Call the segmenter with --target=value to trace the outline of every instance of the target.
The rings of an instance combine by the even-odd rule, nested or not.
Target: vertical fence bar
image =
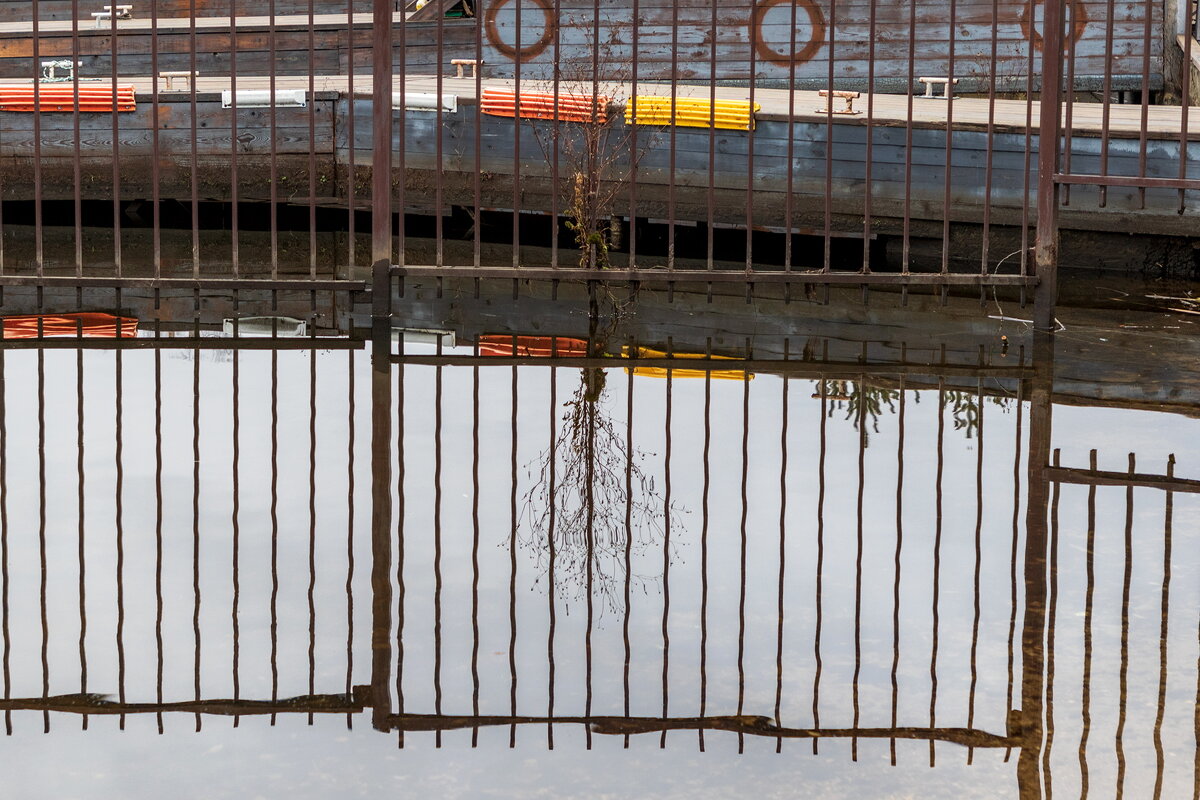
[[[162,429],[162,359],[160,350],[155,350],[154,359],[155,389],[154,393],[155,465],[155,591],[156,603],[155,626],[156,652],[156,701],[162,705],[164,699],[164,689],[165,660],[163,634],[164,601],[163,586],[164,539],[163,452]],[[81,624],[80,646],[81,662],[84,656],[84,620],[82,530],[82,491],[81,494],[80,610]],[[159,713],[156,720],[159,735],[164,734],[163,715]],[[82,469],[83,459],[81,430],[79,462],[81,471],[80,481],[82,489]],[[81,677],[81,693],[86,691]],[[161,333],[156,324],[156,335]]]
[[[480,528],[479,503],[480,497],[480,370],[476,365],[472,370],[472,413],[471,512],[472,532],[471,555],[471,603],[472,643],[470,664],[472,680],[472,715],[478,717],[480,713],[480,688],[479,655],[480,644],[479,607],[480,564],[479,560]],[[476,725],[472,730],[471,746],[477,748],[479,729]],[[477,343],[474,349],[478,355]]]
[[[670,642],[669,635],[670,589],[671,520],[672,489],[671,478],[672,452],[673,380],[673,370],[668,367],[666,374],[665,418],[664,427],[665,444],[664,459],[664,476],[665,492],[663,504],[663,606],[661,626],[662,642],[662,717],[666,721],[669,711],[669,690]],[[667,737],[665,726],[660,738],[660,748],[665,748]],[[589,449],[594,435],[589,427]],[[590,693],[586,715],[590,716]],[[589,636],[591,610],[589,601]],[[590,652],[588,669],[590,675]],[[589,547],[589,566],[591,557]]]
[[[77,498],[77,558],[79,570],[78,584],[80,629],[78,646],[80,665],[80,694],[87,694],[87,665],[86,642],[87,633],[86,614],[86,559],[85,500],[84,383],[84,358],[82,348],[76,352],[77,381],[76,390],[77,418],[77,459],[76,466],[78,493]],[[161,553],[161,436],[156,436],[156,490],[158,515],[157,536]],[[161,431],[161,412],[157,410],[160,406],[161,390],[161,364],[156,352],[156,433]],[[158,651],[161,664],[161,628],[156,628],[159,633],[159,646]],[[83,730],[87,729],[88,717],[84,715],[81,725]]]
[[[816,558],[814,567],[815,579],[814,601],[815,612],[813,648],[814,660],[814,670],[812,700],[813,728],[820,728],[820,686],[823,666],[821,645],[823,614],[822,596],[823,586],[824,542],[824,507],[826,488],[825,468],[826,464],[827,440],[828,398],[826,388],[826,382],[823,377],[819,379],[820,412],[818,470],[818,495],[816,509]],[[818,753],[819,739],[813,738],[813,755]]]
[[[943,380],[939,378],[938,386],[937,431],[936,447],[937,457],[935,480],[935,521],[933,551],[932,591],[931,604],[931,642],[929,666],[930,688],[929,723],[930,729],[936,726],[936,717],[938,682],[937,672],[939,643],[941,550],[943,526],[943,499],[944,443],[946,398]],[[936,751],[935,744],[932,739],[929,744],[930,768],[935,765]]]
[[[346,123],[348,147],[346,198],[348,241],[347,245],[348,255],[347,265],[352,272],[356,264],[356,189],[357,183],[356,132],[355,67],[355,45],[354,0],[347,0],[346,21],[347,25],[346,34],[347,68],[346,80],[347,116]],[[373,66],[373,76],[375,70],[381,67],[377,61]],[[372,0],[374,9],[382,0]],[[375,36],[380,35],[378,30],[379,26],[375,25]],[[386,63],[390,65],[390,58]],[[374,89],[372,95],[374,102]]]
[[[191,354],[193,361],[192,404],[192,438],[191,447],[193,458],[192,481],[192,554],[193,608],[192,620],[194,644],[193,678],[194,700],[201,700],[201,668],[202,662],[201,639],[201,548],[200,521],[200,399],[201,351],[196,347]],[[195,728],[198,733],[202,729],[201,715],[198,711],[195,715]]]
[[[860,721],[860,681],[863,661],[862,640],[863,576],[864,542],[864,504],[866,492],[867,407],[866,398],[870,391],[864,374],[857,382],[856,393],[860,399],[856,413],[857,443],[857,479],[855,509],[855,570],[854,593],[854,668],[851,683],[852,727],[858,729]],[[851,738],[851,761],[858,761],[858,738]],[[831,94],[829,98],[831,106],[833,98]]]
[[[627,370],[626,422],[625,441],[625,507],[624,522],[625,544],[624,550],[623,629],[624,662],[623,671],[623,713],[627,719],[630,715],[632,645],[630,640],[632,573],[632,526],[634,385],[634,373]],[[705,490],[703,502],[701,538],[701,566],[702,580],[701,599],[700,708],[701,717],[705,710],[705,636],[707,628],[706,583],[707,533],[708,417],[706,412],[705,421],[706,441],[704,462]],[[630,738],[627,733],[623,738],[623,748],[628,750]],[[701,737],[701,750],[704,743]]]
[[[11,642],[9,620],[9,594],[10,590],[9,561],[8,493],[7,478],[7,416],[5,370],[5,354],[0,350],[0,637],[2,637],[2,667],[4,687],[3,697],[6,701],[11,699]],[[6,734],[11,736],[13,731],[11,710],[5,708],[5,724]]]
[[[706,371],[704,379],[704,432],[702,458],[702,484],[700,547],[700,637],[699,670],[699,713],[702,718],[707,713],[707,651],[708,629],[708,567],[709,553],[708,544],[711,477],[710,457],[711,449],[711,373]],[[628,620],[629,587],[629,560],[628,553],[631,547],[628,535],[630,526],[627,521],[626,568],[626,620]],[[698,747],[702,753],[705,748],[704,733],[702,727],[698,732]],[[630,393],[628,415],[632,420],[632,373],[629,377]],[[630,471],[627,467],[626,488],[628,499],[630,490]],[[632,458],[631,436],[627,441],[627,455]],[[628,667],[626,673],[626,698],[628,697]],[[628,665],[628,630],[626,630],[626,649]],[[629,717],[629,705],[626,699],[625,716]],[[711,353],[711,339],[705,350]],[[628,747],[628,737],[624,746]],[[629,514],[627,504],[627,520]]]
[[[83,256],[82,205],[81,130],[81,111],[77,102],[72,114],[73,132],[73,161],[74,223],[76,276],[82,275]],[[71,59],[75,67],[72,71],[72,85],[75,95],[79,96],[80,78],[78,65],[80,61],[79,14],[79,0],[72,0],[72,28]],[[153,18],[156,12],[155,7],[152,11],[152,26],[157,27]],[[156,46],[152,41],[152,53],[156,53]],[[155,101],[157,104],[157,85],[155,85]],[[157,144],[157,125],[155,135]]]
[[[240,276],[239,229],[240,222],[239,207],[238,107],[238,67],[237,0],[230,0],[230,110],[230,225],[232,272],[235,278]],[[192,81],[192,140],[194,148],[196,139],[196,126],[195,81]],[[196,42],[193,35],[192,43],[193,69],[196,61]],[[192,0],[192,25],[195,25],[195,0]],[[195,219],[195,203],[193,203],[193,218]],[[192,186],[196,185],[194,173]],[[195,269],[198,271],[198,260]]]
[[[1036,328],[1044,331],[1053,329],[1057,294],[1058,220],[1059,186],[1055,178],[1058,171],[1060,151],[1063,31],[1065,0],[1044,0],[1044,14],[1042,56],[1042,81],[1039,108],[1037,211],[1037,224],[1035,246],[1035,268],[1038,281],[1035,297],[1034,322]]]
[[[407,27],[407,14],[402,12],[398,16],[397,62],[399,67],[398,81],[399,85],[398,102],[401,118],[397,133],[398,144],[396,169],[400,178],[397,182],[396,209],[398,217],[396,262],[402,266],[406,263],[406,243],[405,216],[407,195],[406,190],[406,182],[407,114],[406,110],[407,96]],[[403,296],[404,284],[402,279],[398,288],[399,293]],[[478,107],[480,97],[477,92],[476,103]],[[476,131],[479,125],[477,110]],[[480,225],[477,218],[476,226]]]
[[[1183,65],[1180,90],[1181,104],[1181,118],[1179,136],[1179,144],[1180,152],[1178,177],[1182,179],[1187,176],[1187,160],[1186,156],[1189,127],[1189,115],[1191,99],[1191,69],[1195,32],[1189,32],[1184,35],[1183,54]],[[1193,0],[1184,0],[1184,21],[1191,20],[1196,14]],[[1185,210],[1186,198],[1185,190],[1179,189],[1178,213],[1183,214]]]
[[[981,610],[981,584],[984,507],[984,471],[985,441],[984,436],[985,400],[983,392],[983,382],[981,378],[977,383],[976,403],[978,413],[975,480],[976,484],[976,513],[974,535],[973,598],[973,617],[970,656],[970,686],[968,696],[968,705],[967,728],[974,728],[975,709],[978,680],[978,646]],[[968,748],[968,765],[973,764],[974,748]]]
[[[1120,661],[1118,677],[1118,712],[1114,743],[1117,766],[1115,790],[1118,797],[1123,797],[1127,772],[1127,761],[1124,749],[1124,735],[1126,726],[1129,690],[1129,671],[1130,661],[1129,640],[1131,617],[1131,608],[1130,604],[1132,587],[1134,548],[1133,539],[1134,517],[1134,489],[1131,483],[1125,491],[1125,518],[1123,548],[1123,573],[1120,624]],[[1128,471],[1131,477],[1136,471],[1135,455],[1131,451],[1128,455]]]
[[[913,157],[913,125],[914,97],[913,86],[916,76],[915,68],[916,56],[917,0],[909,0],[908,35],[908,54],[906,90],[906,103],[904,161],[904,196],[903,205],[901,274],[907,275],[910,269],[911,245]],[[906,284],[901,289],[902,304],[906,304],[908,288]]]
[[[353,350],[347,350],[347,397],[348,401],[347,424],[347,486],[346,577],[345,581],[347,634],[346,651],[345,695],[352,696],[354,625],[353,581],[355,574],[355,550],[354,546],[355,516],[355,418],[355,354]],[[353,727],[353,714],[348,712],[346,716],[347,730]]]
[[[1156,754],[1156,773],[1154,797],[1159,799],[1162,795],[1165,765],[1164,747],[1162,731],[1166,707],[1167,689],[1170,584],[1171,578],[1173,507],[1173,494],[1169,489],[1165,494],[1163,541],[1163,576],[1161,593],[1159,642],[1160,650],[1158,691],[1153,735]],[[1174,478],[1175,455],[1171,454],[1168,459],[1166,474],[1168,479]]]
[[[1051,489],[1048,555],[1049,559],[1048,570],[1049,579],[1045,645],[1045,733],[1042,757],[1043,778],[1047,796],[1051,796],[1053,785],[1052,776],[1052,749],[1055,735],[1053,706],[1054,700],[1056,626],[1058,596],[1059,502],[1061,490],[1061,482],[1055,482]],[[1055,448],[1053,452],[1053,467],[1060,468],[1060,448]]]
[[[396,578],[397,592],[396,607],[397,619],[395,635],[396,651],[396,671],[395,684],[397,713],[403,715],[405,711],[404,676],[405,647],[404,642],[406,599],[405,568],[405,512],[406,508],[405,485],[406,472],[405,427],[405,365],[402,361],[397,368],[396,395],[396,464],[397,468],[396,483],[398,504],[396,508]],[[398,734],[398,746],[403,749],[405,742],[403,729]],[[404,346],[402,337],[398,348],[403,355]]]
[[[514,364],[511,369],[510,428],[510,485],[509,489],[510,523],[508,548],[509,553],[509,659],[510,685],[509,689],[510,713],[514,718],[517,714],[517,694],[518,678],[516,661],[518,629],[516,597],[518,530],[519,523],[518,512],[518,395],[518,367]],[[517,725],[513,724],[509,732],[509,748],[515,748]]]
[[[124,421],[123,404],[123,373],[122,352],[118,349],[115,354],[115,505],[116,585],[117,619],[116,624],[116,641],[118,661],[118,698],[123,704],[126,700],[126,690],[125,686],[126,666],[124,635],[125,621],[124,598],[124,569],[125,565],[123,500],[124,496],[124,469],[123,456],[124,448],[123,425]],[[122,713],[119,728],[124,729],[125,717]],[[198,462],[198,450],[195,456]]]
[[[42,698],[49,696],[50,674],[48,656],[50,634],[48,615],[47,583],[48,577],[47,510],[45,382],[44,350],[37,349],[37,391],[38,491],[38,524],[39,584],[41,634],[41,660]],[[118,670],[121,684],[121,696],[124,700],[123,681],[124,675],[123,652],[121,637],[122,618],[119,613],[117,625],[117,647],[121,663]],[[50,719],[48,711],[43,711],[44,733],[50,732]],[[118,524],[118,594],[120,590],[120,537]]]
[[[783,657],[784,639],[786,565],[786,544],[788,441],[789,378],[786,373],[782,378],[780,441],[780,466],[779,559],[777,612],[776,653],[776,685],[774,719],[776,727],[782,727],[781,713],[784,677],[784,662]],[[782,752],[782,736],[776,739],[776,753]],[[787,360],[789,343],[785,338],[784,357]]]
[[[941,272],[945,276],[949,271],[951,223],[953,156],[954,139],[953,120],[954,102],[952,89],[954,76],[957,11],[957,0],[948,0],[949,5],[948,26],[948,76],[949,82],[946,87],[946,102],[943,201]],[[945,304],[947,297],[947,288],[944,284],[940,289],[941,300]]]
[[[1099,175],[1108,175],[1108,168],[1110,137],[1112,82],[1112,64],[1114,48],[1115,0],[1108,0],[1106,8],[1105,31],[1105,65],[1102,87],[1102,109]],[[1107,186],[1101,185],[1098,189],[1099,207],[1104,208],[1107,203]]]
[[[550,370],[550,387],[548,412],[550,469],[548,492],[549,500],[549,521],[547,533],[547,550],[548,562],[547,585],[548,620],[546,641],[547,663],[547,718],[547,749],[554,750],[553,726],[556,670],[555,665],[555,640],[557,617],[555,597],[556,521],[556,501],[557,471],[556,460],[558,403],[557,398],[557,368],[552,366]]]
[[[34,105],[32,118],[35,239],[35,263],[38,276],[42,275],[44,270],[43,247],[43,221],[42,172],[40,80],[40,36],[39,25],[40,13],[38,0],[31,0],[32,20],[31,43],[32,55],[31,68],[33,87],[33,101]],[[115,58],[116,38],[114,33],[113,40],[113,71],[114,93],[116,76]],[[116,170],[115,134],[116,116],[115,108],[113,115],[114,135],[114,170]],[[114,172],[114,204],[117,195],[115,176]]]
[[[316,204],[317,169],[316,150],[316,77],[315,58],[316,54],[315,33],[315,0],[308,0],[307,13],[307,28],[308,104],[307,112],[308,134],[310,144],[307,155],[308,178],[307,183],[308,192],[309,258],[309,277],[315,280],[317,276],[317,227]]]
[[[1087,760],[1087,751],[1091,728],[1091,678],[1093,647],[1093,614],[1095,583],[1096,488],[1095,483],[1088,486],[1087,507],[1087,523],[1085,557],[1086,585],[1083,624],[1083,661],[1081,681],[1081,729],[1078,756],[1080,775],[1081,797],[1086,798],[1089,792],[1090,778]],[[1089,455],[1089,469],[1095,473],[1097,466],[1097,451],[1092,449]]]
[[[234,350],[232,357],[231,418],[231,474],[232,478],[231,543],[232,600],[231,609],[232,641],[232,678],[234,701],[240,699],[240,517],[240,362],[238,350]],[[233,726],[238,727],[239,719],[235,714]],[[237,329],[235,320],[235,335]]]
[[[270,480],[269,503],[270,535],[270,579],[271,587],[269,603],[270,627],[270,653],[271,699],[274,704],[278,699],[279,670],[278,663],[278,610],[279,576],[278,572],[279,528],[278,506],[279,498],[279,476],[278,453],[279,448],[278,351],[273,349],[270,353],[271,360],[270,417]],[[271,726],[276,723],[276,714],[270,716]],[[272,91],[272,108],[274,95]]]
[[[269,139],[269,207],[268,211],[270,244],[270,271],[272,279],[278,279],[278,165],[277,58],[276,0],[268,0],[268,28],[267,32],[268,50],[268,80],[269,100],[268,117]],[[272,291],[272,306],[275,306],[277,295]]]
[[[898,727],[900,645],[901,593],[901,571],[903,546],[904,447],[905,439],[905,410],[906,392],[903,375],[899,380],[899,388],[897,448],[897,470],[895,508],[896,546],[894,556],[893,614],[893,654],[891,670],[891,727]],[[889,743],[890,765],[896,766],[896,739],[892,738]]]

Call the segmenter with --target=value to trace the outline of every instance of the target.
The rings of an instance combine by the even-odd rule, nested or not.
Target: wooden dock
[[[615,111],[610,139],[627,150],[612,157],[609,178],[627,179],[631,154],[636,154],[637,208],[632,210],[622,188],[611,214],[697,223],[812,232],[822,230],[828,213],[834,232],[890,234],[908,222],[940,232],[943,219],[978,225],[989,207],[991,224],[1012,227],[1028,222],[1036,185],[1038,108],[1022,101],[956,98],[951,102],[882,93],[857,99],[855,116],[820,114],[825,101],[814,92],[756,89],[753,101],[761,106],[752,131],[638,125],[634,133]],[[303,89],[309,101],[305,107],[275,107],[273,132],[268,108],[221,108],[221,92],[230,89],[230,78],[202,76],[196,80],[196,114],[186,83],[158,81],[157,118],[151,77],[120,78],[137,89],[137,109],[113,119],[111,114],[80,114],[77,140],[73,112],[40,113],[41,140],[35,147],[31,113],[0,112],[0,175],[5,200],[33,198],[34,156],[39,156],[42,199],[70,199],[76,192],[74,158],[81,158],[80,192],[85,199],[111,199],[114,155],[119,159],[120,197],[144,200],[152,195],[151,157],[157,152],[161,198],[206,200],[268,200],[368,207],[371,154],[370,75],[277,76],[274,90]],[[478,114],[478,89],[513,88],[513,80],[412,76],[394,83],[394,92],[452,94],[457,111],[398,110],[392,149],[398,192],[404,163],[405,207],[414,212],[447,214],[453,206],[473,207],[477,180],[482,209],[512,209],[514,177],[520,177],[520,210],[545,213],[564,206],[544,147],[554,123]],[[1077,173],[1107,175],[1137,175],[1143,151],[1148,176],[1200,178],[1200,130],[1188,131],[1181,152],[1182,108],[1149,107],[1144,136],[1140,106],[1111,106],[1106,131],[1101,105],[1076,103],[1071,109],[1070,166]],[[1095,186],[1075,186],[1062,213],[1063,228],[1196,237],[1198,192],[1177,189],[1146,189],[1110,187],[1103,208]],[[637,93],[706,98],[709,87],[639,83]],[[633,88],[628,84],[600,84],[619,111]],[[237,91],[271,89],[272,80],[260,75],[238,77]],[[747,88],[717,86],[717,98],[747,99]],[[550,83],[523,81],[522,91],[551,91]],[[870,198],[872,227],[864,232],[863,205]],[[591,86],[562,85],[560,91],[591,91]],[[559,122],[561,134],[569,137],[572,123]],[[236,161],[237,185],[230,182],[231,164]],[[562,175],[576,167],[560,161]]]
[[[744,81],[817,89],[833,82],[841,89],[906,92],[920,75],[955,76],[963,90],[1037,91],[1043,70],[1038,2],[994,4],[991,0],[934,0],[930,2],[880,3],[875,0],[840,0],[834,5],[816,0],[596,0],[525,0],[523,17],[510,0],[485,0],[473,16],[439,18],[438,9],[450,10],[462,0],[432,0],[421,10],[407,15],[396,1],[393,34],[396,69],[446,71],[454,58],[481,58],[492,77],[545,80],[558,68],[570,72],[595,65],[603,78],[618,80]],[[272,62],[279,74],[344,73],[369,67],[371,0],[314,1],[311,24],[308,4],[299,0],[276,0],[274,20],[254,14],[264,8],[235,0],[198,0],[194,7],[176,0],[159,3],[154,25],[148,7],[134,4],[133,18],[96,25],[84,4],[79,6],[80,19],[72,19],[69,2],[38,2],[38,57],[65,58],[78,51],[82,75],[105,75],[116,52],[120,74],[147,74],[150,53],[156,45],[161,69],[183,69],[193,62],[206,74],[229,74],[230,52],[236,52],[241,73],[266,72]],[[1107,74],[1112,90],[1162,89],[1165,64],[1162,32],[1166,18],[1163,1],[1114,4],[1099,0],[1068,0],[1073,23],[1071,38],[1072,78],[1078,90],[1099,90]],[[33,6],[25,0],[0,0],[0,78],[33,76]]]

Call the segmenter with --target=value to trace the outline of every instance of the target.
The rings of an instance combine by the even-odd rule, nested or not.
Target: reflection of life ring
[[[807,41],[794,43],[798,49],[790,53],[779,51],[766,41],[763,28],[766,12],[778,5],[785,3],[789,0],[764,0],[756,6],[751,27],[755,49],[759,57],[766,61],[788,65],[804,63],[811,60],[825,42],[826,34],[826,21],[820,8],[811,0],[790,0],[797,10],[808,14],[811,33]]]
[[[536,42],[521,47],[520,49],[503,41],[497,26],[497,14],[511,0],[497,0],[488,6],[484,22],[488,40],[497,51],[514,60],[522,61],[534,58],[543,52],[553,39],[554,32],[557,24],[548,0],[533,0],[534,4],[540,9],[544,18],[544,31]]]
[[[1086,8],[1080,0],[1065,0],[1065,7],[1068,11],[1071,24],[1071,34],[1070,41],[1075,44],[1080,40],[1088,23],[1088,17]],[[1039,52],[1043,49],[1043,37],[1031,20],[1034,5],[1043,5],[1043,0],[1033,0],[1024,4],[1020,19],[1020,25],[1023,33],[1032,43]],[[1064,42],[1064,50],[1068,43]]]

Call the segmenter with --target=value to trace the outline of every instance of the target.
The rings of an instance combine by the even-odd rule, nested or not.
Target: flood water
[[[92,298],[91,308],[139,317],[137,339],[6,340],[0,354],[0,542],[5,784],[14,797],[212,797],[443,796],[1196,797],[1200,638],[1200,399],[1194,334],[1179,315],[1063,309],[1064,332],[1038,341],[1021,324],[973,301],[936,313],[872,298],[872,306],[654,295],[606,307],[598,325],[579,298],[521,297],[434,285],[408,288],[392,326],[454,331],[455,341],[414,334],[371,341],[352,301],[322,305],[322,337],[269,341],[218,336],[220,317],[284,313],[299,301],[207,301]],[[4,314],[32,311],[33,297],[8,292]],[[710,354],[724,359],[690,370],[684,358]]]

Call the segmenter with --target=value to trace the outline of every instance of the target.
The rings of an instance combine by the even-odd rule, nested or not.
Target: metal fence
[[[708,3],[691,0],[435,0],[418,9],[393,2],[270,2],[265,9],[237,3],[158,3],[114,15],[73,2],[5,2],[0,109],[3,196],[7,203],[3,284],[140,279],[145,286],[297,287],[307,280],[363,280],[358,268],[384,261],[406,276],[522,277],[680,283],[763,292],[844,285],[946,291],[953,287],[1043,288],[1039,324],[1050,325],[1059,230],[1103,239],[1114,230],[1177,238],[1194,235],[1198,154],[1189,107],[1157,103],[1163,95],[1189,96],[1189,71],[1169,75],[1178,47],[1189,64],[1195,42],[1156,2],[1118,5],[1082,2],[900,4],[787,2]]]

